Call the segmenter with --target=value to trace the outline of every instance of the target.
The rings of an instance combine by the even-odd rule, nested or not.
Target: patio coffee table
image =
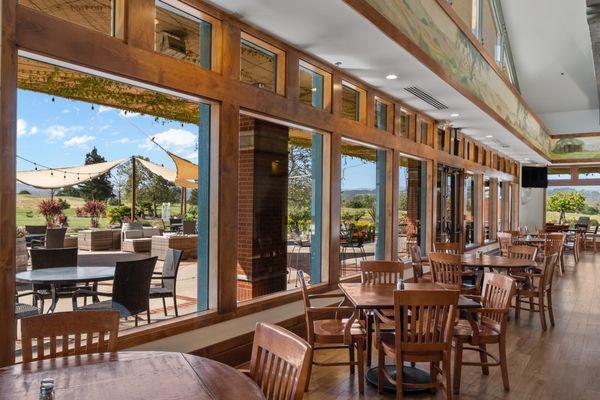
[[[57,286],[61,284],[70,285],[74,285],[78,283],[89,282],[96,283],[100,281],[113,280],[116,267],[108,266],[90,266],[80,267],[66,267],[48,268],[24,271],[16,274],[16,281],[20,283],[41,284],[45,284],[50,285],[51,290],[52,302],[48,312],[54,312],[58,299],[56,292]]]

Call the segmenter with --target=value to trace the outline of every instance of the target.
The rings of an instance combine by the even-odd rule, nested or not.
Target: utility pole
[[[134,156],[133,155],[131,159],[132,167],[132,197],[131,214],[131,218],[132,222],[134,222],[136,218],[136,189],[137,185],[136,178],[136,161]]]

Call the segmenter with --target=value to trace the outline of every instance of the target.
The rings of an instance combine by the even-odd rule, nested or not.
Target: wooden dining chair
[[[451,399],[451,356],[452,334],[459,296],[459,290],[431,290],[426,291],[408,290],[395,290],[394,295],[394,319],[387,317],[378,310],[375,311],[375,322],[376,338],[378,349],[378,385],[379,393],[383,393],[385,377],[396,386],[396,399],[403,399],[403,388],[443,388],[446,399]],[[431,383],[403,383],[403,362],[424,362],[430,364]],[[391,376],[385,368],[385,356],[394,358],[396,366],[396,377]],[[381,328],[381,324],[392,324],[395,328],[394,333],[384,332]],[[438,382],[438,373],[443,376],[442,382]]]
[[[435,243],[434,244],[434,251],[439,253],[454,254],[461,254],[463,253],[463,249],[460,242],[437,242]]]
[[[559,269],[561,274],[565,273],[564,272],[564,261],[563,256],[564,248],[564,244],[566,240],[566,234],[563,232],[554,232],[546,235],[545,241],[543,249],[543,253],[544,259],[550,255],[554,254],[558,254]]]
[[[594,253],[597,252],[597,245],[598,231],[600,227],[600,224],[596,224],[594,225],[590,225],[585,235],[584,247],[587,251],[590,247],[593,249]]]
[[[512,234],[509,232],[498,232],[497,235],[499,246],[499,250],[500,256],[508,256],[508,249],[512,244]]]
[[[413,275],[413,279],[415,283],[422,282],[431,282],[431,276],[424,273],[424,267],[429,265],[429,261],[421,256],[421,251],[420,246],[416,244],[409,245],[409,250],[412,262]]]
[[[537,255],[538,250],[537,247],[525,245],[513,245],[509,247],[508,256],[510,258],[530,261],[535,262]],[[540,270],[534,267],[519,271],[509,271],[509,276],[514,279],[518,282],[523,285],[531,284],[531,280],[533,279],[533,274],[540,271]]]
[[[23,363],[62,356],[88,354],[103,352],[114,352],[119,328],[119,313],[115,311],[73,311],[47,314],[23,318],[21,322],[22,350]],[[49,338],[49,348],[46,348],[45,338]],[[33,347],[35,341],[36,349],[34,356]]]
[[[509,391],[509,381],[507,367],[506,340],[508,316],[512,298],[516,290],[515,280],[508,276],[496,273],[486,273],[484,277],[483,290],[481,298],[482,308],[470,310],[467,316],[467,320],[460,320],[454,328],[453,334],[455,346],[454,375],[453,390],[455,394],[459,394],[460,388],[462,366],[480,366],[484,375],[489,375],[489,366],[500,366],[504,388]],[[465,350],[478,352],[480,356],[480,362],[463,361],[463,354]],[[499,352],[498,358],[487,351],[487,344],[497,344]],[[488,356],[493,362],[488,362]],[[466,343],[470,347],[465,347]]]
[[[404,271],[407,267],[407,263],[400,261],[362,261],[360,265],[361,269],[361,281],[362,285],[396,284],[399,280],[403,279]],[[372,354],[372,348],[373,318],[372,312],[366,312],[364,316],[366,323],[366,332],[367,336],[366,345],[366,360],[367,366],[371,366]],[[384,314],[390,310],[383,310]]]
[[[461,255],[456,254],[430,253],[429,257],[431,268],[432,282],[437,284],[442,287],[450,289],[460,290],[462,294],[471,295],[479,295],[479,281],[477,278],[474,284],[463,282],[463,270],[462,266]]]
[[[555,268],[558,263],[558,253],[545,256],[545,262],[541,272],[531,274],[531,282],[524,285],[519,285],[516,290],[515,319],[519,319],[521,310],[539,313],[541,325],[543,330],[547,330],[546,315],[546,311],[548,311],[551,325],[554,326],[555,322],[553,313],[552,292],[552,285]],[[522,302],[530,305],[529,309],[520,306]],[[522,300],[526,298],[529,300]]]
[[[310,365],[312,357],[312,348],[306,341],[293,333],[281,327],[265,323],[258,323],[255,330],[250,365],[248,374],[257,384],[261,389],[267,400],[298,400],[302,399],[310,371]]]
[[[337,294],[309,294],[303,272],[299,270],[301,286],[303,297],[308,342],[313,350],[311,356],[311,365],[328,366],[349,366],[351,375],[355,373],[355,368],[358,367],[358,380],[360,394],[364,393],[364,353],[366,338],[366,332],[357,320],[354,307],[342,305],[343,301],[337,306],[314,307],[311,303],[311,299],[336,298],[344,297]],[[315,352],[323,349],[346,349],[349,354],[349,362],[319,362],[314,360]],[[310,375],[305,383],[308,390]]]

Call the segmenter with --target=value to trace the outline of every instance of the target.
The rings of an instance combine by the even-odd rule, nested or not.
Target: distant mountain
[[[574,187],[567,189],[570,191],[575,191],[580,193],[586,198],[588,202],[596,202],[600,201],[600,191],[593,190],[587,189],[581,189]],[[564,191],[564,188],[553,188],[549,187],[547,192],[548,196],[556,192]]]
[[[50,195],[50,190],[46,189],[40,189],[18,182],[17,181],[16,188],[17,193],[18,193],[24,190],[29,192],[30,194],[34,195],[38,195],[45,196]]]
[[[362,195],[366,194],[375,195],[377,190],[373,189],[353,189],[351,190],[342,191],[341,196],[342,194],[342,201],[346,201],[351,198],[357,195]]]

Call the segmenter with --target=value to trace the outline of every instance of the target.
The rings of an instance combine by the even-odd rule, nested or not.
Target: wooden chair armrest
[[[309,299],[328,298],[340,298],[345,297],[344,294],[340,293],[341,294],[331,294],[323,293],[321,294],[309,294],[308,297]]]
[[[375,309],[373,312],[374,320],[376,323],[381,323],[389,325],[393,325],[395,324],[395,320],[386,316],[379,311],[381,310]]]
[[[466,294],[461,296],[478,302],[481,303],[482,299],[483,298],[479,295],[472,295]]]
[[[245,368],[243,369],[236,369],[240,372],[245,375],[249,377],[251,377],[250,372],[250,370]]]
[[[505,314],[509,313],[509,309],[499,308],[479,308],[477,309],[473,309],[469,311],[472,313],[482,314],[491,313],[498,313]]]
[[[310,307],[306,309],[307,313],[312,314],[336,313],[341,311],[344,312],[353,312],[356,310],[354,307],[346,306],[337,307],[337,306],[326,306],[322,307]]]

